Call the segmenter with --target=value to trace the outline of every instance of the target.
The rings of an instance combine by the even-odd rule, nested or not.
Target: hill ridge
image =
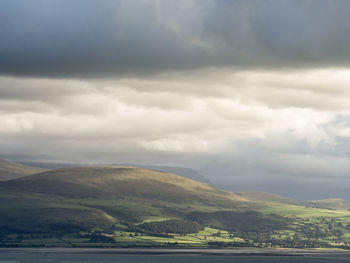
[[[129,166],[92,166],[87,167],[77,167],[61,168],[43,172],[12,180],[0,184],[4,187],[14,189],[67,196],[94,197],[99,195],[106,196],[127,196],[131,197],[136,196],[141,196],[152,199],[155,199],[160,197],[171,200],[176,199],[184,201],[190,199],[211,201],[209,199],[225,201],[247,201],[246,199],[233,193],[222,190],[208,184],[195,181],[175,174]]]
[[[26,165],[14,162],[8,160],[0,159],[0,181],[3,181],[15,179],[37,173],[42,172],[48,170],[46,169],[40,168]]]
[[[235,193],[247,199],[252,201],[265,202],[271,202],[276,203],[289,204],[300,203],[300,202],[277,194],[266,192],[260,192],[255,191],[251,192],[241,192]]]

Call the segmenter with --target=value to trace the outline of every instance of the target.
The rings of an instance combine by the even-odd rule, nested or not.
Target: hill
[[[242,246],[265,247],[336,247],[347,246],[350,242],[350,211],[331,209],[294,201],[284,197],[267,193],[233,193],[222,190],[208,184],[194,181],[174,174],[140,168],[124,166],[109,166],[107,167],[79,167],[63,168],[42,172],[11,180],[0,182],[0,246],[68,246],[89,247],[93,246],[124,247],[146,246],[151,247],[177,247],[233,247]]]
[[[105,228],[119,222],[126,226],[133,222],[141,222],[149,217],[172,218],[180,218],[192,210],[209,211],[226,208],[231,209],[247,201],[238,195],[224,191],[207,184],[194,181],[174,174],[132,167],[74,167],[56,169],[0,183],[0,233],[2,225],[15,231],[38,231],[51,232],[58,228],[62,231],[75,231],[84,229]]]
[[[54,195],[83,198],[96,197],[138,198],[180,202],[191,201],[213,202],[220,201],[246,201],[246,199],[236,194],[224,191],[207,184],[194,181],[174,174],[151,170],[133,167],[75,167],[73,168],[64,168],[52,170],[5,182],[1,183],[0,186],[13,190],[31,192]]]
[[[263,202],[281,203],[284,204],[294,204],[299,203],[295,200],[291,199],[275,194],[264,192],[241,192],[239,193],[235,193],[238,195],[252,201]]]
[[[209,184],[212,184],[210,180],[199,173],[195,170],[189,168],[174,166],[147,165],[131,164],[110,164],[106,166],[124,166],[141,168],[158,171],[171,173],[193,180]],[[91,166],[89,165],[84,165],[77,163],[65,163],[45,162],[28,162],[24,164],[28,165],[48,169],[53,169],[73,167],[86,166]]]
[[[131,166],[147,169],[156,170],[158,171],[171,173],[190,179],[199,182],[210,184],[212,184],[212,182],[207,178],[200,174],[195,170],[189,168],[173,166],[166,166],[146,165],[133,165]]]
[[[343,199],[337,199],[333,198],[335,199],[330,199],[318,200],[307,202],[314,205],[318,207],[329,209],[338,210],[349,210],[350,208],[350,202]]]
[[[4,181],[14,179],[33,174],[45,171],[46,169],[39,168],[31,166],[23,165],[18,163],[12,162],[5,160],[0,160],[0,181]]]

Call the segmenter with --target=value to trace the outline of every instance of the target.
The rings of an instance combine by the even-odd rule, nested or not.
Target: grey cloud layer
[[[350,150],[350,94],[346,84],[350,82],[350,70],[320,69],[288,72],[208,70],[193,72],[164,74],[158,78],[124,78],[84,80],[0,77],[0,157],[26,161],[47,161],[110,163],[132,163],[188,166],[198,169],[214,182],[233,191],[255,190],[276,192],[298,198],[316,198],[340,196],[337,187],[342,190],[341,196],[350,199],[348,181]]]
[[[272,192],[284,195],[300,200],[310,200],[320,198],[339,198],[350,199],[349,190],[349,172],[350,168],[349,159],[349,151],[345,149],[349,146],[350,138],[336,137],[336,142],[331,144],[325,143],[320,143],[315,147],[311,147],[304,139],[289,133],[283,134],[272,134],[264,138],[243,140],[235,143],[237,145],[231,145],[235,150],[228,154],[199,160],[198,168],[205,174],[209,176],[216,173],[215,182],[225,189],[236,191],[263,191]],[[340,124],[335,122],[331,124],[336,126]]]
[[[47,76],[87,76],[87,77],[156,72],[167,70],[179,70],[218,66],[225,66],[237,68],[261,68],[349,66],[350,56],[350,24],[348,19],[350,11],[350,2],[346,0],[327,1],[323,0],[291,1],[286,0],[246,1],[185,0],[177,1],[144,1],[108,0],[102,1],[82,0],[72,1],[64,0],[56,1],[32,0],[28,1],[12,0],[5,0],[0,2],[0,73],[5,74]]]

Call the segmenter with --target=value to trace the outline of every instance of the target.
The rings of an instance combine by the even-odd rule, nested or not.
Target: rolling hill
[[[121,164],[116,163],[114,164],[103,165],[106,166],[124,166],[142,168],[146,169],[159,171],[163,172],[172,173],[189,179],[204,183],[213,184],[210,180],[195,170],[190,168],[175,166],[169,166],[151,165],[129,164]],[[90,165],[75,163],[66,163],[44,162],[27,162],[26,165],[44,168],[47,169],[54,169],[71,167],[88,166],[92,166]]]
[[[130,220],[141,221],[149,217],[163,217],[167,218],[182,217],[185,213],[195,210],[214,210],[226,207],[227,209],[235,207],[247,201],[239,195],[221,190],[210,185],[194,181],[174,174],[132,167],[72,167],[51,170],[8,181],[0,182],[0,225],[23,231],[29,231],[29,229],[54,229],[59,222],[69,229],[91,228],[95,227],[104,228],[117,222],[127,224]]]
[[[73,168],[64,168],[52,170],[1,183],[0,186],[13,190],[80,198],[94,198],[99,197],[113,198],[137,198],[158,200],[180,202],[192,201],[211,202],[216,202],[247,201],[245,198],[233,193],[224,191],[207,184],[194,181],[174,174],[140,168],[130,167],[75,167]]]
[[[245,199],[258,202],[270,202],[275,203],[290,204],[294,204],[299,203],[295,200],[294,200],[275,194],[264,192],[241,192],[239,193],[235,193],[238,195],[245,198]]]
[[[15,179],[0,182],[0,246],[106,246],[119,247],[151,246],[219,247],[228,246],[323,247],[335,247],[346,246],[350,241],[350,212],[343,209],[348,203],[339,200],[317,201],[319,205],[303,202],[297,202],[281,196],[268,193],[251,192],[247,193],[233,193],[222,190],[208,184],[199,182],[170,173],[129,166],[98,166],[96,167],[70,167],[45,171]]]
[[[335,199],[331,199],[317,200],[308,202],[308,203],[316,205],[318,207],[329,209],[340,210],[349,210],[350,208],[350,202],[343,199],[337,199],[333,198]]]
[[[0,181],[4,181],[14,179],[33,174],[45,171],[46,169],[39,168],[31,166],[23,165],[18,163],[12,162],[5,160],[0,160]]]
[[[195,170],[189,168],[173,166],[166,166],[148,165],[130,165],[141,168],[154,170],[164,172],[171,173],[190,179],[199,182],[210,184],[212,184],[212,182],[207,178],[200,174]]]

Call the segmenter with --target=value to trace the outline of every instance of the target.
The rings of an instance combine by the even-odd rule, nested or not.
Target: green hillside
[[[46,226],[47,231],[58,223],[62,223],[71,228],[82,226],[86,228],[98,227],[103,228],[107,225],[119,222],[127,225],[131,222],[141,222],[150,217],[162,217],[167,218],[180,217],[189,211],[196,210],[202,211],[236,207],[247,200],[233,193],[229,193],[204,183],[193,181],[173,174],[132,167],[76,167],[52,170],[0,183],[0,214],[0,225],[23,231],[31,231],[41,225]]]
[[[319,200],[307,202],[318,207],[330,209],[341,210],[349,210],[350,208],[350,202],[343,199],[326,199],[322,200]]]
[[[6,160],[0,160],[0,181],[2,181],[14,179],[33,174],[45,171],[46,169],[39,168],[20,164],[18,163],[11,162]]]
[[[76,167],[51,170],[0,183],[0,246],[31,246],[128,247],[140,246],[149,247],[267,247],[348,247],[350,240],[350,212],[343,209],[326,207],[308,203],[297,202],[280,196],[267,193],[230,193],[207,184],[194,181],[174,174],[132,167]]]
[[[244,198],[252,201],[261,202],[272,202],[277,203],[294,204],[299,203],[296,201],[291,199],[275,194],[264,192],[241,192],[235,194],[239,195]]]
[[[196,201],[204,203],[229,203],[233,201],[246,201],[246,199],[236,194],[224,191],[207,184],[194,181],[174,174],[132,167],[77,167],[73,168],[63,168],[49,171],[5,182],[0,185],[9,189],[68,197],[87,198],[101,197],[110,198],[137,198],[177,202]]]

